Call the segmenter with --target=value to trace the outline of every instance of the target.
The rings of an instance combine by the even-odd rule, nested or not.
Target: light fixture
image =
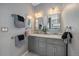
[[[57,7],[51,8],[48,10],[48,14],[51,15],[56,13],[60,13],[60,8],[56,6]]]
[[[43,17],[43,13],[42,12],[39,12],[35,13],[35,18]]]
[[[34,18],[30,15],[28,15],[27,17],[28,19],[32,19]]]
[[[48,14],[51,14],[49,15],[53,14],[53,9],[51,7],[48,11]]]
[[[60,8],[56,6],[55,8],[54,6],[54,13],[60,13]]]

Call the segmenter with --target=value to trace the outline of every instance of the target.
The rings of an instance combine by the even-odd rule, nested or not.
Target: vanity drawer
[[[28,39],[35,39],[35,37],[33,36],[29,36]]]
[[[37,37],[35,38],[39,40],[39,42],[46,42],[46,39],[41,37]]]
[[[47,43],[51,44],[55,44],[64,46],[64,44],[63,40],[55,39],[47,39]]]

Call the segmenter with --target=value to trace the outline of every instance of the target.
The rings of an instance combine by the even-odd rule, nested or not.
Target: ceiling
[[[33,6],[36,6],[40,4],[41,3],[32,3]]]

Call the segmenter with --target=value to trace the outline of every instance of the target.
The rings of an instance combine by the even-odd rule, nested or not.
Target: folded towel
[[[72,38],[73,38],[72,33],[68,32],[64,32],[62,36],[62,39],[67,39],[68,33],[70,37],[69,41],[71,44]]]
[[[24,17],[19,15],[16,16],[18,16],[18,20],[24,22]]]
[[[19,41],[24,40],[24,35],[18,35],[18,37]]]
[[[24,17],[19,15],[13,14],[12,15],[12,16],[14,20],[14,24],[16,28],[24,28],[25,26],[25,21]]]
[[[68,34],[69,34],[70,38],[72,38],[72,34],[69,32],[64,32],[62,36],[62,39],[66,39]]]
[[[23,46],[25,43],[25,38],[23,34],[19,35],[18,34],[15,38],[15,46],[19,48]]]

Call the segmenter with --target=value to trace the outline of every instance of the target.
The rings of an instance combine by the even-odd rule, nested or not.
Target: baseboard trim
[[[23,54],[21,55],[24,56],[28,53],[30,52],[28,51],[27,51]]]

